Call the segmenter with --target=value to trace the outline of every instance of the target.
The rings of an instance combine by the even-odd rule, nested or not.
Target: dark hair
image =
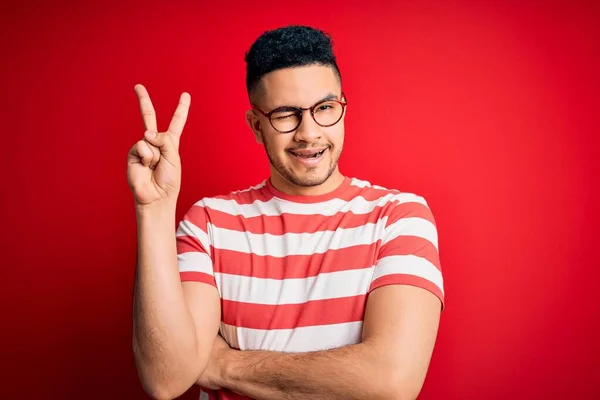
[[[273,71],[284,68],[314,65],[331,66],[341,83],[341,76],[332,47],[332,40],[327,34],[318,29],[306,26],[291,25],[265,32],[254,42],[244,57],[247,64],[246,83],[248,94],[254,91],[263,76]]]

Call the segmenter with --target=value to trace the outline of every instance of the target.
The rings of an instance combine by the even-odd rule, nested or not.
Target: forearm
[[[224,369],[222,386],[256,399],[306,399],[395,399],[391,369],[381,362],[386,357],[378,353],[382,351],[363,343],[325,351],[306,353],[284,353],[260,351],[239,351],[229,352],[228,358],[223,361]]]
[[[175,230],[175,204],[151,209],[137,209],[138,229],[138,262],[134,295],[133,324],[133,346],[136,363],[141,381],[147,392],[156,397],[170,397],[172,393],[183,392],[193,384],[199,371],[194,368],[195,357],[197,353],[194,325],[189,311],[185,303],[177,266],[177,260]]]

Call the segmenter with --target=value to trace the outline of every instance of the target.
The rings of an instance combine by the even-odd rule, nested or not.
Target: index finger
[[[175,111],[169,126],[168,131],[171,135],[177,148],[179,144],[179,140],[186,122],[188,114],[191,101],[191,97],[188,92],[184,92],[180,97],[179,103]]]
[[[144,125],[146,130],[158,132],[157,124],[156,115],[154,108],[149,95],[145,87],[141,84],[137,84],[134,88],[135,91],[138,96],[140,108]]]

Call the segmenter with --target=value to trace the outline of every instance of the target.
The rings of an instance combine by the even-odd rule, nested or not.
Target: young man
[[[143,138],[131,148],[128,161],[128,179],[135,200],[138,225],[139,255],[134,298],[133,347],[138,372],[145,390],[154,398],[174,399],[196,383],[202,387],[201,399],[414,399],[420,393],[434,347],[443,300],[443,282],[438,253],[435,221],[423,197],[380,187],[343,175],[337,167],[344,143],[344,118],[347,107],[340,74],[328,36],[311,27],[291,26],[264,33],[247,52],[247,89],[252,107],[245,117],[258,143],[264,146],[271,168],[270,177],[252,188],[201,200],[192,206],[174,232],[176,198],[179,192],[181,171],[178,147],[190,103],[190,95],[184,92],[167,132],[158,133],[152,103],[143,85],[136,86],[146,130]]]

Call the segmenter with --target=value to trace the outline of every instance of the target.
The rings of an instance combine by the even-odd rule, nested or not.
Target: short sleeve
[[[192,281],[203,282],[217,287],[214,275],[213,262],[211,254],[211,243],[207,212],[201,200],[192,206],[184,216],[177,227],[176,240],[179,274],[181,281]]]
[[[438,236],[436,224],[432,213],[426,201],[421,196],[407,195],[402,195],[390,206],[372,279],[369,291],[385,285],[401,284],[417,286],[431,292],[439,298],[443,309],[444,305],[444,286],[438,246]]]

